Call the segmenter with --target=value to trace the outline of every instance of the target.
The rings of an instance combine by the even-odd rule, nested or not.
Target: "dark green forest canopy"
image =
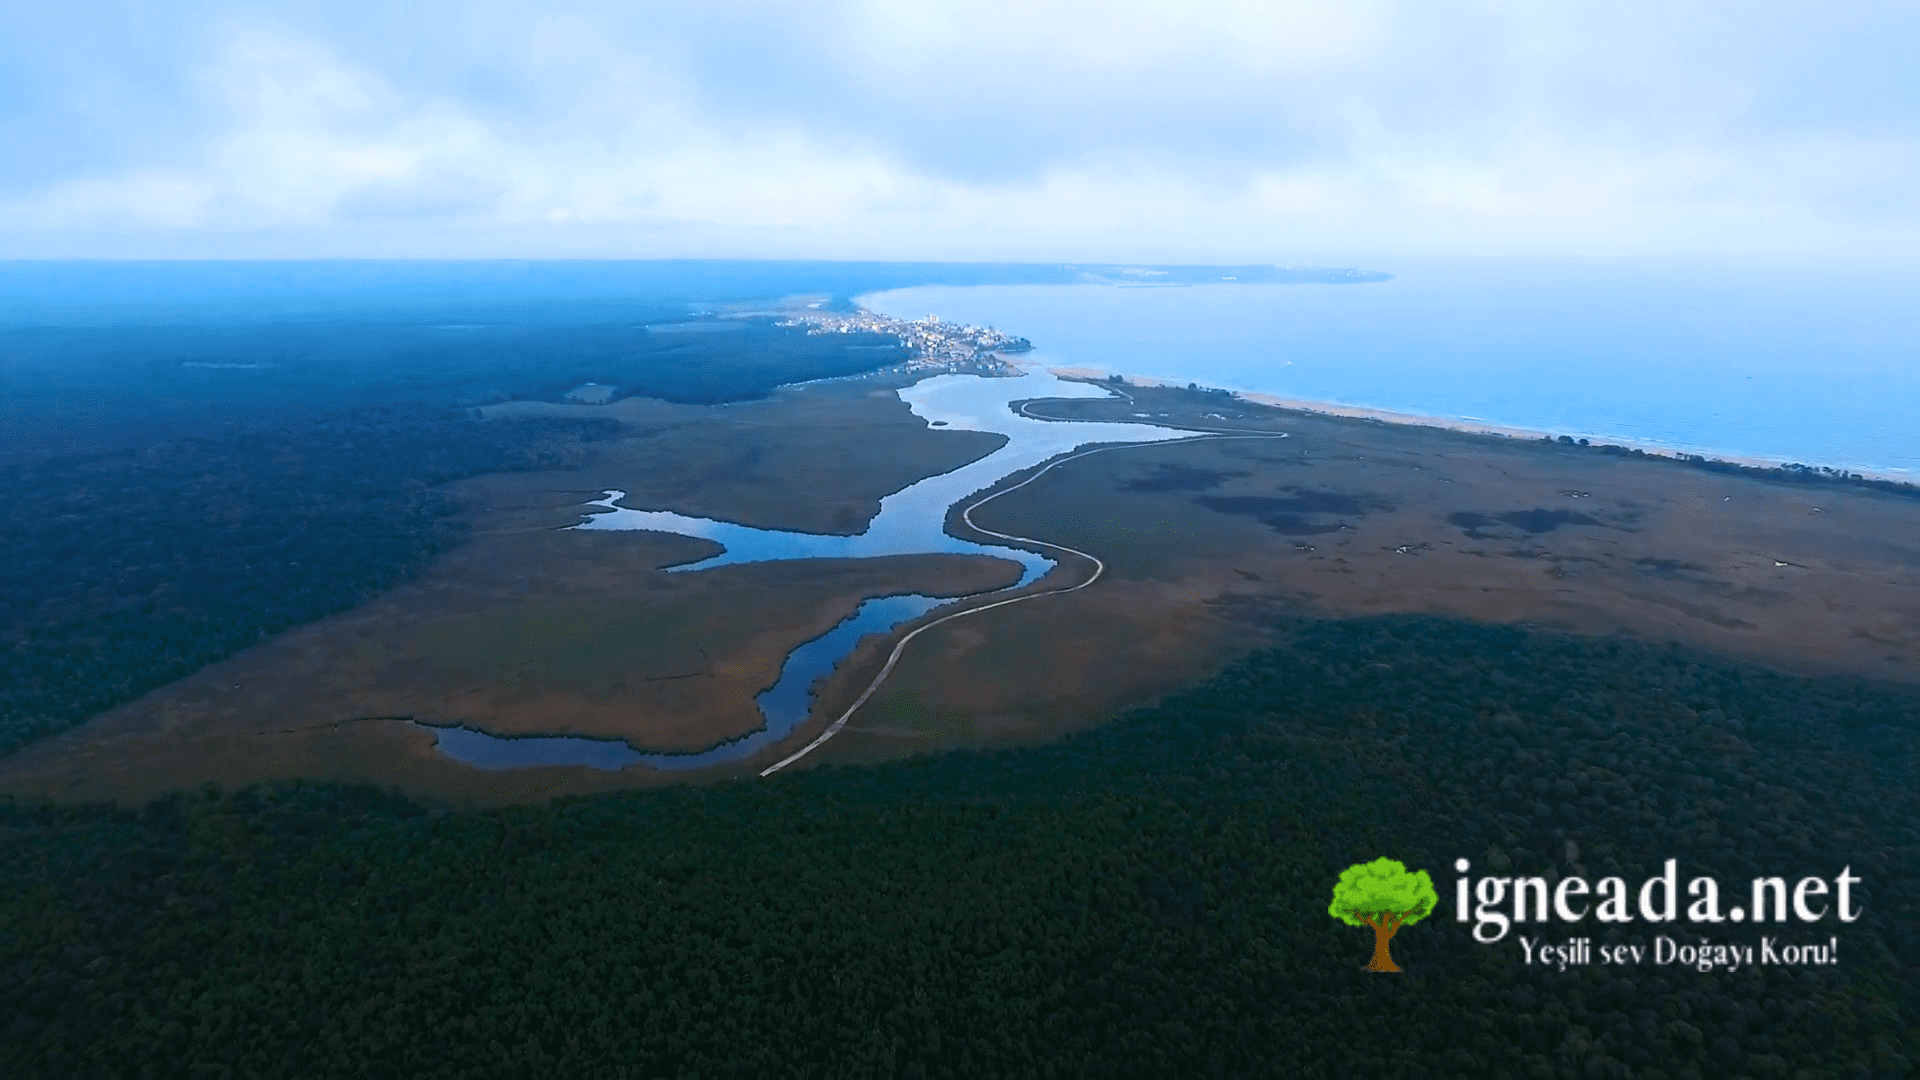
[[[487,423],[471,418],[470,406],[515,398],[554,399],[584,381],[686,403],[757,398],[786,383],[873,370],[905,356],[893,337],[865,334],[810,335],[765,316],[726,320],[727,333],[651,333],[647,326],[696,319],[690,300],[785,296],[815,277],[840,286],[876,278],[877,268],[774,264],[443,264],[139,264],[0,264],[0,616],[0,756],[218,661],[273,634],[356,605],[411,578],[458,538],[452,501],[432,488],[454,479],[496,471],[565,467],[580,459],[580,443],[612,436],[613,421]]]
[[[701,404],[763,397],[782,384],[868,371],[904,358],[895,338],[874,334],[809,335],[769,317],[712,321],[730,333],[649,333],[646,324],[686,322],[687,306],[656,303],[580,311],[577,305],[517,305],[496,311],[484,322],[442,323],[432,314],[374,322],[348,317],[262,324],[245,322],[161,326],[0,327],[0,463],[47,455],[147,446],[166,439],[219,434],[231,426],[302,421],[377,404],[422,403],[431,407],[480,405],[513,399],[554,400],[583,381],[614,385],[622,394]]]
[[[688,319],[686,303],[657,299],[594,304],[522,301],[486,312],[487,323],[437,323],[439,308],[381,322],[248,320],[229,310],[223,322],[0,327],[0,594],[0,756],[173,681],[276,633],[352,607],[411,578],[459,538],[452,502],[435,486],[488,472],[566,467],[580,460],[582,444],[618,434],[614,420],[485,422],[472,417],[469,405],[518,397],[551,398],[588,379],[683,402],[759,397],[782,383],[869,370],[904,356],[892,337],[808,334],[764,318],[740,321],[727,333],[649,334],[644,323]]]
[[[1913,689],[1857,680],[1799,678],[1668,647],[1422,618],[1283,623],[1278,645],[1159,705],[1049,746],[479,813],[440,813],[368,790],[307,786],[176,796],[139,811],[19,806],[0,811],[0,1030],[21,1076],[1326,1076],[1901,1076],[1916,1059],[1919,697]],[[1529,969],[1513,941],[1482,947],[1452,917],[1453,858],[1565,873],[1570,838],[1590,874],[1646,878],[1668,857],[1723,882],[1854,869],[1865,916],[1842,928],[1839,966],[1701,973],[1676,967]],[[1361,973],[1366,948],[1325,911],[1340,869],[1383,854],[1433,873],[1442,908],[1395,939],[1400,976]],[[1646,939],[1645,925],[1583,929],[1598,941]]]
[[[174,263],[0,262],[0,466],[12,455],[149,445],[158,439],[203,433],[228,421],[399,401],[476,404],[512,398],[549,399],[587,380],[671,401],[709,403],[759,398],[782,384],[870,370],[901,358],[892,339],[871,335],[809,335],[775,327],[773,315],[745,319],[739,334],[649,334],[646,325],[785,308],[796,295],[832,297],[819,302],[842,309],[866,292],[929,284],[1027,284],[1106,280],[1152,271],[1156,281],[1368,283],[1389,275],[1353,269],[1258,266],[1115,267],[1061,265],[663,260],[659,261]]]
[[[43,458],[0,471],[0,704],[0,755],[177,679],[279,632],[351,607],[410,578],[461,536],[453,501],[434,487],[459,477],[516,469],[563,467],[577,460],[586,443],[617,433],[614,420],[482,422],[455,410],[393,404],[338,411],[305,422],[257,423],[210,438],[178,439],[140,450]]]

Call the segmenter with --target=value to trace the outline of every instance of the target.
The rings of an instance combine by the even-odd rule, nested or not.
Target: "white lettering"
[[[1750,912],[1751,919],[1756,923],[1765,921],[1768,908],[1768,895],[1772,896],[1772,908],[1775,922],[1784,922],[1788,919],[1786,885],[1783,878],[1754,878],[1752,885]]]
[[[1609,877],[1601,880],[1596,891],[1601,900],[1596,914],[1599,921],[1622,923],[1633,921],[1628,896],[1628,888],[1623,879],[1616,877]]]
[[[1793,900],[1794,913],[1802,922],[1815,922],[1824,916],[1828,906],[1822,903],[1818,912],[1813,911],[1807,901],[1809,896],[1826,896],[1828,891],[1825,881],[1817,877],[1807,877],[1798,883],[1794,889]]]
[[[1719,923],[1724,920],[1720,911],[1717,882],[1713,878],[1697,877],[1688,882],[1688,895],[1700,897],[1688,907],[1688,919],[1693,922]]]
[[[1638,902],[1641,916],[1648,921],[1657,923],[1674,921],[1677,917],[1678,890],[1677,859],[1667,859],[1664,864],[1664,871],[1661,876],[1647,880],[1640,888]],[[1662,889],[1663,906],[1656,910],[1652,900],[1652,892],[1657,885]]]
[[[1510,879],[1504,878],[1481,878],[1476,888],[1478,903],[1475,909],[1476,925],[1474,931],[1475,940],[1484,944],[1493,943],[1504,938],[1509,928],[1508,918],[1498,908],[1505,897],[1506,887]],[[1486,936],[1490,926],[1497,927],[1491,936]]]
[[[1843,868],[1842,872],[1836,879],[1838,890],[1839,918],[1843,922],[1851,922],[1859,919],[1860,911],[1850,906],[1850,887],[1863,879],[1850,874],[1850,865]]]
[[[1570,877],[1562,880],[1554,891],[1554,910],[1559,919],[1568,922],[1576,922],[1584,919],[1587,913],[1587,905],[1582,904],[1577,913],[1569,902],[1570,897],[1589,895],[1589,884],[1581,877]]]
[[[1542,877],[1526,877],[1513,879],[1514,921],[1522,923],[1529,921],[1527,914],[1527,897],[1531,892],[1535,899],[1535,915],[1533,921],[1540,922],[1548,922],[1548,882]]]

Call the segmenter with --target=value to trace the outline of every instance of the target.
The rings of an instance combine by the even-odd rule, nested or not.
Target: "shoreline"
[[[1825,475],[1818,463],[1790,462],[1745,451],[1720,451],[1603,434],[1559,432],[1498,424],[1477,418],[1437,416],[1279,396],[1262,392],[1203,387],[1207,391],[1228,394],[1237,401],[1290,411],[1528,441],[1556,441],[1562,437],[1590,440],[1589,450],[1612,445],[1650,457],[1694,464],[1693,458],[1762,470],[1788,470],[1788,465],[1799,465],[1816,474],[1920,487],[1920,472],[1855,465],[1827,466],[1835,471]],[[1144,388],[1187,389],[1175,380],[1113,372],[1089,367],[1048,367],[1058,377],[1108,385],[1117,376],[1121,385]]]

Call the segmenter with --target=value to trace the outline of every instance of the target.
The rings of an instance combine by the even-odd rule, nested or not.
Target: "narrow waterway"
[[[1017,379],[940,374],[899,392],[913,412],[936,427],[1004,434],[1008,441],[1000,449],[955,470],[922,480],[883,499],[879,513],[859,535],[842,536],[764,529],[666,511],[619,506],[625,493],[613,490],[582,508],[591,514],[574,529],[660,531],[714,540],[725,550],[708,559],[669,568],[669,572],[689,573],[731,564],[812,558],[859,558],[926,553],[976,554],[1012,560],[1023,568],[1014,590],[1040,578],[1055,564],[1049,558],[1021,549],[966,540],[945,532],[949,509],[1007,476],[1093,443],[1141,443],[1193,437],[1193,432],[1133,424],[1047,422],[1016,415],[1010,403],[1035,398],[1093,398],[1113,396],[1100,387],[1058,379],[1036,363]],[[942,605],[979,598],[940,599],[912,594],[869,599],[833,629],[789,652],[776,683],[757,697],[765,725],[739,739],[693,754],[645,753],[622,741],[567,737],[499,738],[465,728],[435,728],[437,749],[448,757],[485,770],[570,764],[612,770],[639,764],[662,769],[696,769],[743,760],[786,738],[810,713],[813,683],[830,672],[867,635],[887,632]]]

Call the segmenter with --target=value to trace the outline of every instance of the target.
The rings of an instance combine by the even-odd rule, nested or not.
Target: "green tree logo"
[[[1356,864],[1343,871],[1334,889],[1329,914],[1347,924],[1373,928],[1375,935],[1375,949],[1371,960],[1363,970],[1395,972],[1401,970],[1392,960],[1389,949],[1390,940],[1403,927],[1425,918],[1437,905],[1437,895],[1426,871],[1411,872],[1399,861],[1382,857],[1370,862]]]

